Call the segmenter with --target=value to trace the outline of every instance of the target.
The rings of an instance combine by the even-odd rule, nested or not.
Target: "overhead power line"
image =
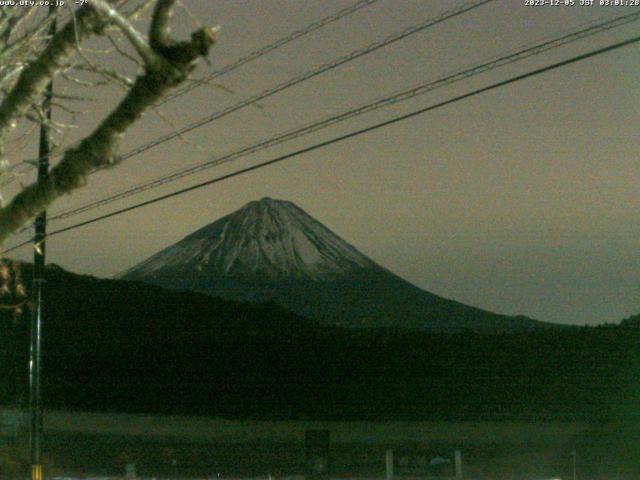
[[[178,130],[159,137],[128,152],[121,157],[124,160],[149,150],[157,146],[228,115],[283,91],[366,55],[445,21],[451,19],[495,0],[474,0],[403,30],[336,59],[263,91],[222,110],[215,112],[192,123]]]
[[[293,41],[319,29],[351,14],[378,1],[379,0],[361,0],[350,6],[310,24],[299,30],[294,31],[272,43],[252,52],[245,56],[231,63],[212,72],[206,78],[198,80],[194,83],[183,87],[177,90],[172,94],[168,96],[158,104],[161,105],[187,93],[200,86],[208,83],[215,79],[232,71]]]
[[[629,39],[604,47],[543,67],[492,84],[432,105],[375,124],[289,153],[203,182],[124,208],[50,232],[46,237],[49,237],[63,233],[162,201],[260,169],[309,152],[317,150],[400,122],[477,95],[563,67],[640,42],[640,35]],[[30,243],[32,239],[0,252],[1,256]]]
[[[360,0],[352,5],[314,22],[298,30],[294,31],[272,43],[258,49],[212,72],[205,79],[196,80],[193,84],[183,87],[165,98],[157,104],[159,106],[187,93],[202,85],[206,84],[217,78],[233,71],[248,63],[257,59],[302,37],[350,15],[380,0]],[[20,166],[25,166],[28,168],[18,174],[24,173],[33,167],[40,160],[28,160],[9,166],[4,173],[8,173]],[[1,187],[13,182],[15,176],[0,183]]]
[[[446,12],[377,41],[299,75],[245,99],[231,106],[202,118],[178,130],[171,132],[139,146],[121,156],[121,161],[131,158],[166,142],[182,136],[182,135],[249,106],[299,84],[380,49],[452,18],[456,17],[495,0],[473,0]]]
[[[225,163],[230,162],[262,150],[328,127],[335,124],[355,117],[432,91],[485,72],[540,54],[567,44],[640,19],[640,11],[611,19],[531,46],[525,47],[517,51],[503,55],[443,77],[394,94],[346,111],[244,147],[232,153],[181,169],[146,182],[141,183],[97,200],[59,212],[50,217],[50,221],[61,220],[161,186]]]

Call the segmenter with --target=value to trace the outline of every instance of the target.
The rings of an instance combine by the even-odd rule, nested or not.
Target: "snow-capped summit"
[[[384,327],[422,329],[436,331],[458,331],[465,329],[484,331],[529,329],[543,324],[526,318],[502,316],[437,296],[414,286],[374,262],[291,202],[267,198],[249,203],[236,211],[198,230],[122,274],[121,279],[139,281],[181,291],[199,291],[229,299],[245,301],[274,301],[301,315],[327,324],[354,327]]]
[[[189,270],[248,278],[257,277],[274,279],[293,278],[317,280],[366,268],[377,268],[376,264],[291,202],[266,197],[258,201],[253,201],[236,211],[202,228],[175,244],[161,251],[125,273],[124,278],[141,278],[177,268],[181,270]]]

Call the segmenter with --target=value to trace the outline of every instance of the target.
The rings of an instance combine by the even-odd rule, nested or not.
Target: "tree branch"
[[[94,9],[99,12],[107,18],[121,30],[136,50],[145,63],[145,64],[150,65],[161,60],[157,56],[153,50],[147,43],[143,36],[137,31],[129,21],[107,2],[103,0],[92,0],[91,4]]]
[[[48,83],[58,70],[62,68],[74,52],[77,39],[83,40],[91,34],[99,32],[104,26],[104,20],[87,6],[79,8],[75,22],[70,22],[52,38],[50,43],[38,57],[23,70],[16,84],[9,94],[0,105],[0,159],[7,135],[15,126],[17,120],[23,116],[36,101]]]
[[[117,150],[122,136],[144,112],[172,88],[184,81],[195,66],[196,59],[207,55],[210,47],[214,44],[216,28],[203,28],[193,33],[190,41],[174,42],[168,37],[168,23],[164,20],[169,18],[173,0],[159,0],[153,13],[152,28],[157,30],[151,36],[157,39],[151,48],[159,60],[145,66],[146,71],[136,78],[135,82],[120,104],[103,121],[94,132],[84,139],[75,147],[67,151],[60,162],[52,169],[47,179],[24,188],[7,207],[0,209],[0,243],[29,220],[42,211],[57,198],[84,185],[87,175],[96,169],[112,166],[118,162]],[[71,40],[71,48],[75,41]]]
[[[175,0],[158,0],[152,19],[149,35],[151,47],[157,50],[165,46],[170,45],[171,41],[169,34],[170,34],[170,19],[172,10]]]

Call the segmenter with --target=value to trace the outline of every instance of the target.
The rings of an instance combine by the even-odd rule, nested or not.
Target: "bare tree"
[[[23,187],[10,203],[0,209],[0,244],[59,197],[83,186],[88,175],[95,170],[116,165],[120,160],[118,150],[123,134],[150,108],[174,87],[186,81],[199,60],[206,57],[215,40],[215,28],[203,27],[193,32],[189,40],[177,41],[170,36],[170,22],[175,0],[149,0],[126,13],[126,0],[91,0],[84,5],[69,12],[68,18],[53,36],[46,34],[52,17],[36,13],[36,8],[9,8],[0,11],[0,92],[4,95],[0,104],[0,168],[11,169],[11,142],[16,142],[15,134],[25,122],[39,123],[48,121],[39,106],[47,85],[56,75],[82,84],[82,72],[88,72],[120,85],[125,91],[122,100],[103,118],[95,129],[62,153],[61,158],[52,169],[48,179]],[[140,66],[136,77],[131,79],[119,72],[97,64],[89,59],[83,46],[92,37],[99,37],[109,42],[116,53]],[[147,4],[153,7],[147,35],[143,35],[136,26],[134,19]],[[57,95],[54,100],[78,101],[72,96]],[[126,39],[126,46],[116,38]]]
[[[21,142],[44,122],[53,132],[65,129],[65,125],[50,120],[42,107],[42,100],[47,93],[47,86],[54,78],[91,89],[103,83],[120,86],[125,92],[118,104],[101,118],[96,128],[69,146],[57,150],[59,158],[46,179],[21,188],[9,204],[0,207],[0,245],[58,198],[83,186],[88,175],[96,170],[117,165],[120,160],[118,149],[123,136],[141,116],[173,88],[186,81],[199,60],[206,57],[215,40],[215,28],[203,27],[193,32],[189,40],[177,41],[170,36],[170,22],[175,0],[142,0],[138,7],[130,8],[125,0],[90,0],[80,7],[66,11],[66,19],[55,33],[49,28],[54,17],[41,7],[0,7],[0,177],[16,166],[15,155]],[[19,264],[8,259],[0,259],[0,311],[12,311],[16,319],[28,302]],[[111,51],[136,69],[135,78],[95,60],[94,52],[86,45],[92,37],[98,38],[97,45],[109,45]],[[59,92],[50,99],[59,111],[73,115],[78,102],[85,106],[86,96]],[[19,460],[24,452],[18,449],[2,449],[0,453],[0,474],[20,471],[23,467]],[[136,18],[148,6],[153,8],[148,27],[148,35],[143,35],[136,25]]]

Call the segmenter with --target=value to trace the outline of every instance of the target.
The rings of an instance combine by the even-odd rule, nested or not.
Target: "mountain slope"
[[[523,317],[509,317],[495,314],[440,297],[417,288],[374,262],[291,202],[266,198],[253,202],[184,238],[179,242],[159,252],[121,275],[123,279],[144,282],[182,291],[199,291],[229,299],[248,301],[274,300],[297,313],[329,324],[350,327],[384,327],[417,329],[435,331],[500,331],[525,330],[550,325]]]
[[[125,273],[121,277],[129,279],[143,279],[167,273],[181,272],[183,276],[200,277],[208,272],[240,278],[285,281],[291,279],[321,280],[366,268],[377,268],[376,264],[292,203],[265,198],[258,202],[251,202],[241,209],[193,233],[180,242],[163,250]]]

